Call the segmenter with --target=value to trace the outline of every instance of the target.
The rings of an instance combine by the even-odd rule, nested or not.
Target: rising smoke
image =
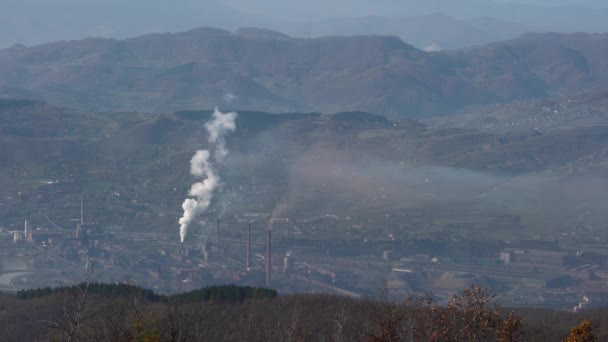
[[[182,217],[179,221],[180,227],[180,239],[183,244],[188,232],[189,227],[195,219],[207,210],[212,200],[214,193],[221,185],[221,180],[217,172],[211,159],[212,153],[208,150],[200,150],[195,153],[190,162],[191,167],[190,172],[198,181],[192,185],[189,192],[189,196],[194,198],[187,198],[184,202],[182,206],[184,213]],[[224,161],[228,153],[224,137],[229,132],[233,132],[236,128],[236,123],[237,113],[233,112],[227,113],[223,113],[216,108],[210,121],[205,126],[209,136],[207,140],[211,143],[214,161],[219,164]]]
[[[220,112],[216,107],[212,120],[205,125],[209,135],[208,141],[215,146],[215,158],[217,162],[223,162],[228,152],[226,146],[224,137],[227,132],[232,132],[236,129],[236,125],[235,121],[237,116],[236,112],[225,113]]]

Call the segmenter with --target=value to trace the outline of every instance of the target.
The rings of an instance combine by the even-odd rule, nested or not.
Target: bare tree
[[[348,321],[348,318],[346,314],[346,309],[344,305],[337,315],[336,319],[334,320],[335,330],[331,340],[333,342],[341,342],[344,333],[345,327]]]
[[[59,332],[65,337],[68,342],[77,342],[82,340],[85,327],[87,327],[91,318],[94,314],[91,309],[91,301],[89,297],[89,288],[92,280],[89,273],[84,282],[66,289],[63,301],[63,305],[61,311],[61,319],[54,321],[44,321],[49,329]]]
[[[135,294],[128,298],[121,300],[115,299],[108,305],[103,308],[99,313],[94,331],[95,340],[100,341],[157,341],[160,339],[159,318],[149,307],[145,310],[141,310],[138,299]]]

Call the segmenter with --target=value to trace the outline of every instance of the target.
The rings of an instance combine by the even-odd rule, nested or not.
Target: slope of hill
[[[578,94],[552,98],[476,108],[468,108],[459,113],[448,116],[437,117],[425,120],[426,123],[439,127],[453,127],[473,129],[495,132],[530,132],[535,130],[541,133],[546,131],[565,130],[582,127],[595,127],[608,125],[608,93],[604,91]]]
[[[605,86],[608,82],[608,62],[604,57],[608,48],[608,34],[530,34],[517,39],[460,52],[426,53],[389,36],[330,37],[314,39],[297,39],[266,31],[243,30],[233,33],[216,29],[197,29],[177,34],[153,34],[127,40],[91,39],[53,43],[29,48],[17,47],[0,50],[0,94],[7,97],[34,93],[53,103],[87,109],[130,111],[167,111],[214,106],[223,100],[225,104],[249,109],[281,112],[298,111],[317,111],[330,112],[360,110],[383,113],[392,117],[418,117],[450,112],[469,105],[538,98]]]
[[[273,114],[239,110],[238,131],[227,141],[232,153],[221,171],[226,187],[210,213],[227,210],[229,215],[252,211],[270,212],[281,202],[287,214],[309,217],[329,212],[365,220],[374,219],[376,229],[397,224],[408,224],[402,233],[423,236],[444,230],[444,235],[463,231],[491,237],[548,233],[570,229],[583,223],[596,225],[606,220],[605,176],[608,172],[608,141],[605,126],[580,128],[539,134],[533,132],[483,133],[473,130],[429,127],[413,121],[393,122],[371,114],[357,112],[326,115],[311,113]],[[26,217],[36,224],[47,224],[43,214],[50,215],[56,225],[69,227],[78,210],[79,196],[84,190],[91,205],[86,214],[106,227],[116,227],[128,231],[166,231],[177,223],[181,203],[191,183],[188,166],[193,152],[205,146],[204,125],[211,112],[191,111],[166,115],[113,113],[94,113],[50,107],[40,102],[0,101],[0,166],[0,218],[6,227],[20,226]]]

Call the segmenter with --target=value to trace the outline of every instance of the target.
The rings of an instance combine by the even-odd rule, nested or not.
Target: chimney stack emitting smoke
[[[266,287],[269,287],[271,282],[271,236],[272,230],[268,229],[267,232],[267,240],[266,261]]]
[[[250,265],[251,245],[251,223],[249,223],[248,226],[247,236],[246,255],[246,271],[249,272],[250,270]]]
[[[180,241],[183,243],[187,235],[189,226],[193,223],[195,219],[207,210],[210,204],[216,189],[222,185],[220,179],[211,160],[211,154],[209,150],[198,150],[190,161],[191,167],[190,171],[193,176],[202,181],[192,184],[188,195],[195,198],[187,198],[182,205],[184,212],[179,221],[180,227]],[[219,163],[223,162],[228,153],[226,146],[224,137],[226,133],[235,131],[237,112],[223,113],[216,107],[211,120],[206,123],[205,127],[209,135],[208,140],[213,146],[215,162]],[[218,237],[218,249],[219,247],[219,235]]]
[[[82,193],[81,192],[80,210],[80,222],[81,226],[84,225],[84,194]]]
[[[217,246],[218,254],[222,253],[221,252],[220,235],[220,220],[218,217],[217,222]]]

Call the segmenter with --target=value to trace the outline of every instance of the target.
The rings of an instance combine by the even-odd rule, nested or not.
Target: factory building
[[[564,266],[567,257],[570,253],[548,250],[521,249],[517,248],[506,248],[501,251],[499,256],[500,260],[504,265],[517,264],[529,264],[533,265],[558,268]]]

